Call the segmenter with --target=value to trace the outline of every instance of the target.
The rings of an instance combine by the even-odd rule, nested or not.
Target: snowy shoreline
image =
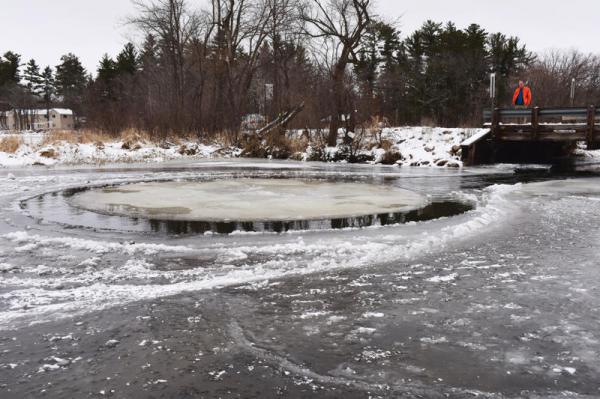
[[[120,163],[154,163],[182,159],[233,158],[244,157],[240,148],[222,146],[217,144],[204,144],[184,139],[178,143],[164,143],[160,144],[141,141],[131,145],[119,138],[112,142],[90,143],[73,143],[65,141],[57,141],[49,144],[43,142],[47,135],[43,133],[29,132],[13,133],[1,132],[0,140],[12,137],[20,140],[18,148],[13,152],[0,152],[0,167],[5,168],[29,166],[90,165]],[[460,156],[460,143],[467,138],[481,131],[480,129],[411,127],[384,128],[380,138],[388,143],[386,149],[378,142],[366,143],[366,149],[356,151],[363,159],[357,163],[379,164],[386,163],[402,166],[439,167],[462,167]],[[348,162],[343,156],[344,146],[323,148],[322,160],[330,162]],[[314,160],[314,149],[309,146],[305,152],[294,154],[294,158],[306,161]]]

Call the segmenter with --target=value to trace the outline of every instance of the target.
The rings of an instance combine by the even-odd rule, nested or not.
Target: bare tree
[[[170,127],[180,130],[183,128],[185,99],[184,93],[186,84],[185,77],[185,53],[186,49],[197,35],[199,30],[200,20],[198,14],[189,10],[185,0],[155,0],[151,1],[133,0],[138,10],[138,15],[130,18],[129,22],[135,25],[147,35],[152,35],[157,38],[162,57],[168,62],[168,70],[171,81],[167,91],[171,94],[168,102],[171,108],[170,117]]]
[[[211,58],[212,50],[210,42],[213,35],[215,26],[212,22],[211,14],[208,12],[201,13],[201,24],[198,37],[193,39],[189,47],[187,54],[188,73],[190,82],[187,86],[187,93],[190,100],[191,116],[191,124],[196,131],[201,135],[205,120],[204,103],[207,82],[209,79],[213,59]]]
[[[370,22],[372,13],[371,0],[306,0],[301,7],[301,19],[306,22],[305,34],[314,39],[320,39],[331,50],[332,62],[330,70],[332,85],[334,111],[331,116],[328,139],[328,145],[335,146],[337,142],[337,133],[340,126],[340,116],[348,113],[352,115],[352,108],[348,109],[345,103],[345,96],[344,79],[348,65],[357,60],[356,52],[360,45],[363,36]]]
[[[214,40],[215,46],[215,82],[213,94],[213,112],[216,118],[211,129],[215,130],[219,120],[228,120],[228,130],[238,130],[241,114],[244,110],[248,91],[255,73],[260,49],[268,33],[267,24],[271,13],[270,0],[211,0],[212,21],[216,28]]]
[[[296,49],[300,43],[303,37],[302,33],[303,27],[302,19],[298,17],[296,3],[294,0],[266,0],[265,3],[270,10],[267,22],[268,38],[271,48],[272,55],[270,61],[272,64],[270,82],[274,85],[273,96],[274,114],[277,115],[284,111],[289,111],[291,106],[290,85],[290,64],[296,54]]]
[[[570,90],[573,79],[576,85],[574,105],[583,106],[600,103],[600,57],[592,54],[586,54],[576,51],[565,51],[553,50],[540,56],[528,71],[528,75],[531,81],[535,96],[537,105],[544,106],[565,106],[570,105]]]

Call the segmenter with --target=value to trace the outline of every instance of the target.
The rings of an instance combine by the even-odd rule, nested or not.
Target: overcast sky
[[[507,34],[519,36],[533,51],[543,51],[553,48],[577,48],[585,52],[600,52],[600,0],[502,0],[377,0],[377,13],[386,20],[398,22],[403,34],[410,33],[428,19],[439,21],[454,21],[460,28],[474,22],[479,24],[489,31],[500,31]],[[88,70],[95,72],[100,57],[105,53],[115,55],[132,36],[130,28],[124,26],[125,17],[132,14],[134,10],[129,0],[0,0],[0,53],[10,50],[18,52],[26,60],[34,58],[42,65],[56,65],[61,55],[71,51],[79,56]],[[192,5],[201,5],[206,0],[187,0]]]

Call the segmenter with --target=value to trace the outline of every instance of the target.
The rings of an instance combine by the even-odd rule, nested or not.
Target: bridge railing
[[[537,108],[539,117],[578,117],[583,119],[587,119],[589,111],[589,108]],[[499,108],[495,110],[501,121],[510,118],[527,118],[532,117],[536,107],[528,109],[503,109]],[[494,111],[488,109],[483,111],[484,123],[492,123],[492,119]],[[595,107],[596,119],[600,118],[600,107]]]
[[[484,125],[490,127],[494,140],[517,141],[572,141],[585,140],[589,144],[600,143],[600,107],[590,106],[586,108],[545,108],[535,107],[528,109],[507,109],[499,108],[492,110],[485,110],[483,114]]]

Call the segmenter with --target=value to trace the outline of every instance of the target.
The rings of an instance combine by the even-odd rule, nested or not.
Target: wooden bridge
[[[502,161],[502,151],[509,149],[512,156],[522,152],[525,157],[529,154],[534,158],[543,150],[544,154],[550,156],[557,156],[578,142],[586,142],[588,149],[595,149],[600,148],[600,107],[590,106],[586,108],[544,108],[536,107],[529,109],[498,109],[484,111],[484,125],[488,130],[466,140],[461,144],[463,161],[468,165]],[[520,162],[534,162],[538,159],[521,159]]]

